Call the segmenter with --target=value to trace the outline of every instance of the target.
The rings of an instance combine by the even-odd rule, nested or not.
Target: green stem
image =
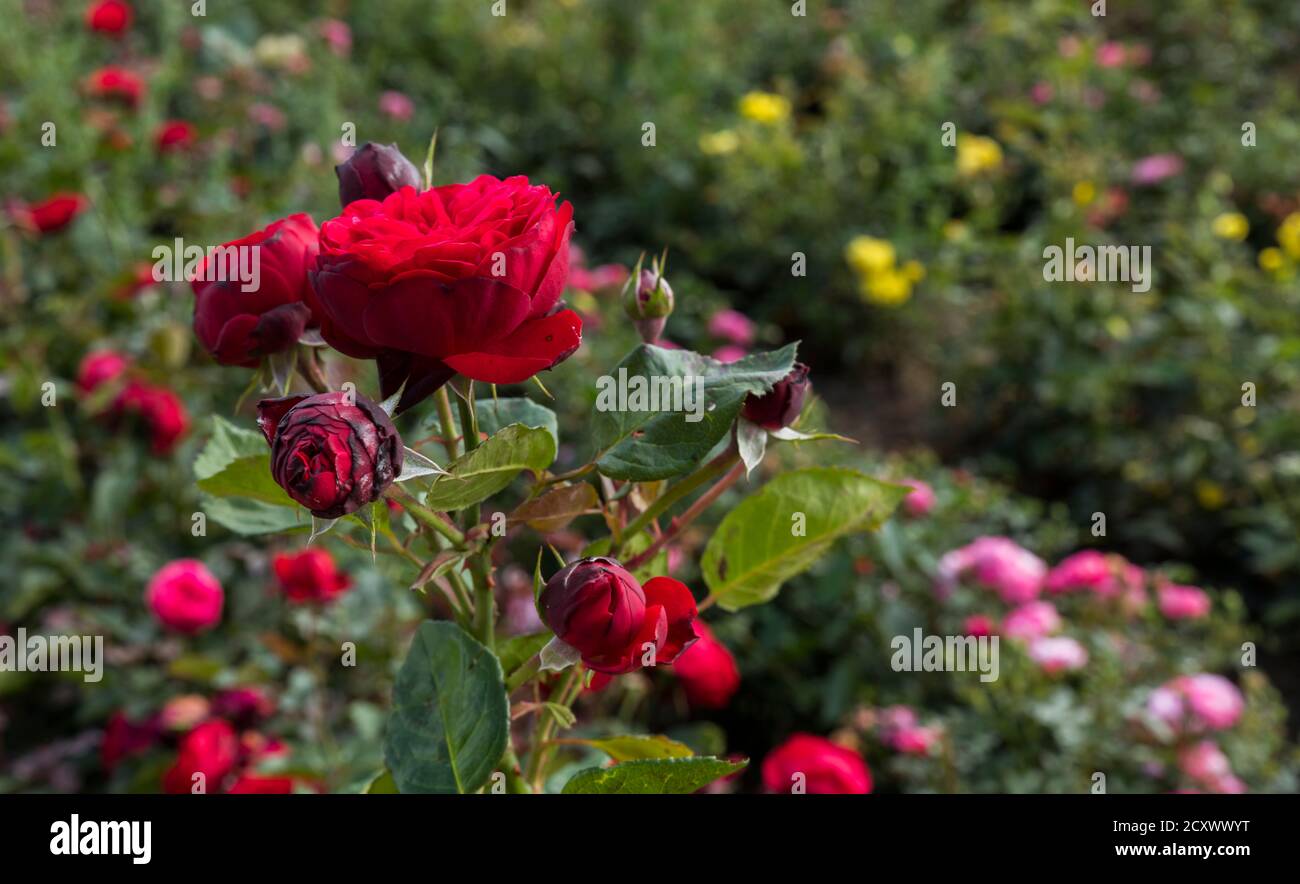
[[[540,655],[535,655],[517,669],[507,680],[505,685],[507,694],[512,693],[538,673],[540,669]]]
[[[459,448],[457,444],[457,436],[446,383],[437,390],[435,401],[442,434],[442,443],[447,453],[449,460],[454,460],[459,454]]]
[[[630,539],[645,529],[661,514],[702,486],[723,474],[734,465],[738,455],[732,447],[671,487],[625,528],[621,536],[623,540]],[[619,551],[619,545],[611,545],[610,557],[616,558]]]
[[[423,525],[432,529],[457,548],[463,548],[466,540],[464,534],[448,521],[434,511],[421,504],[410,494],[402,490],[391,490],[397,487],[392,485],[388,494],[397,501],[411,514],[414,519]]]

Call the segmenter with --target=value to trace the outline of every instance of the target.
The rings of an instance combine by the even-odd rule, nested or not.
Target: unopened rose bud
[[[271,446],[271,469],[274,480],[296,501],[307,507],[316,517],[332,519],[347,515],[376,500],[401,472],[404,446],[388,415],[377,405],[357,394],[352,405],[346,393],[333,392],[308,396],[297,396],[261,401],[258,405],[258,423]]]
[[[654,577],[643,586],[617,562],[604,556],[577,560],[552,576],[538,600],[544,620],[560,639],[578,650],[589,669],[613,674],[628,672],[639,667],[648,648],[654,649],[654,663],[670,663],[699,637],[695,623],[698,610],[688,587],[669,577]]]
[[[808,379],[809,367],[796,362],[791,372],[774,386],[772,390],[761,396],[747,395],[742,413],[746,419],[766,429],[775,430],[789,426],[801,413],[810,383]]]
[[[632,319],[644,342],[652,344],[657,341],[674,307],[674,297],[672,289],[664,275],[662,265],[656,260],[652,269],[639,269],[630,276],[624,288],[622,296],[625,313]]]
[[[340,204],[345,207],[356,200],[364,199],[381,200],[404,186],[421,187],[421,178],[418,169],[393,145],[383,145],[367,142],[346,161],[335,168],[339,183]]]

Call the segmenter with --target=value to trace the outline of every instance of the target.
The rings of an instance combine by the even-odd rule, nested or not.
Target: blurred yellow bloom
[[[1245,216],[1240,213],[1231,212],[1218,215],[1212,222],[1212,230],[1215,236],[1220,238],[1238,242],[1244,240],[1249,231],[1249,223]]]
[[[1210,480],[1197,480],[1195,487],[1195,493],[1198,501],[1203,508],[1213,510],[1221,508],[1226,502],[1226,493],[1220,485]]]
[[[888,270],[872,275],[863,281],[861,291],[865,298],[873,303],[883,306],[897,306],[906,302],[911,296],[912,284],[903,273],[895,270]]]
[[[1260,251],[1258,258],[1259,265],[1264,271],[1274,272],[1281,269],[1285,263],[1285,258],[1281,250],[1275,247],[1268,247]]]
[[[959,241],[965,239],[968,233],[968,229],[965,222],[957,219],[951,219],[944,223],[942,229],[942,234],[948,241]]]
[[[883,272],[893,268],[896,258],[895,250],[891,242],[864,235],[859,235],[850,240],[845,249],[845,257],[850,266],[859,273],[868,275]]]
[[[1292,258],[1300,258],[1300,213],[1292,213],[1284,219],[1277,232],[1277,241]]]
[[[1001,147],[994,139],[983,136],[962,134],[958,136],[956,148],[958,173],[964,177],[969,177],[1000,168],[1003,158]]]
[[[1114,315],[1107,318],[1105,322],[1105,326],[1111,337],[1117,340],[1126,340],[1131,334],[1131,326],[1125,317],[1118,315]]]
[[[702,134],[699,139],[699,148],[705,155],[725,155],[733,152],[739,147],[740,141],[738,136],[733,130],[723,130],[718,132]]]
[[[901,266],[901,273],[910,283],[914,284],[921,281],[925,278],[926,272],[924,265],[920,262],[916,260],[910,260]]]
[[[791,109],[789,101],[782,96],[772,93],[757,91],[751,91],[741,98],[739,105],[739,112],[745,117],[756,122],[768,125],[775,125],[789,117]]]
[[[1080,181],[1074,185],[1072,192],[1072,197],[1075,203],[1080,206],[1086,206],[1090,204],[1095,200],[1096,194],[1096,186],[1090,181]]]

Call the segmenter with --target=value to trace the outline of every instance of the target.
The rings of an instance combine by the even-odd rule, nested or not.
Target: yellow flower
[[[1000,168],[1003,158],[1001,147],[994,139],[983,136],[962,134],[958,136],[956,148],[958,173],[964,177],[969,177]]]
[[[1125,340],[1131,336],[1131,327],[1126,318],[1120,315],[1112,315],[1105,320],[1105,326],[1111,337],[1117,340]]]
[[[1281,269],[1285,263],[1285,258],[1281,250],[1275,247],[1267,247],[1259,252],[1258,257],[1259,266],[1265,271],[1274,272]]]
[[[738,136],[733,130],[723,130],[718,132],[702,134],[699,139],[699,148],[705,155],[725,155],[733,152],[739,147],[740,141]]]
[[[1249,232],[1249,223],[1245,216],[1240,213],[1231,212],[1218,215],[1212,222],[1212,228],[1214,235],[1220,238],[1233,241],[1243,241]]]
[[[1300,211],[1289,215],[1284,219],[1277,232],[1277,241],[1292,258],[1300,258]]]
[[[1090,181],[1080,181],[1074,185],[1072,192],[1072,197],[1075,203],[1081,207],[1089,205],[1095,200],[1096,194],[1096,186]]]
[[[791,110],[789,101],[782,96],[772,93],[757,91],[751,91],[741,98],[739,105],[739,110],[742,116],[759,123],[767,125],[775,125],[789,117]]]
[[[902,275],[912,284],[918,283],[925,278],[926,272],[924,265],[920,262],[916,260],[910,260],[902,265],[901,270]]]
[[[964,221],[957,219],[950,219],[942,225],[942,234],[944,238],[950,241],[959,241],[967,238],[968,230],[967,226]]]
[[[845,249],[845,257],[850,266],[860,274],[870,275],[890,270],[894,267],[896,256],[894,247],[890,242],[864,235],[859,235],[850,240]]]
[[[864,280],[860,291],[868,301],[883,306],[898,306],[907,301],[911,295],[912,284],[903,273],[890,269],[873,275]]]
[[[1213,510],[1221,508],[1226,502],[1226,493],[1220,485],[1210,480],[1202,479],[1196,482],[1195,493],[1199,503],[1204,509]]]

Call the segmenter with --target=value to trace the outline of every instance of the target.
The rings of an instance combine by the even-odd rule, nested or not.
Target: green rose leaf
[[[512,637],[507,639],[497,638],[497,655],[506,674],[511,674],[540,651],[553,637],[552,633],[548,631]]]
[[[743,769],[748,762],[734,762],[710,756],[635,760],[620,763],[611,768],[591,768],[580,771],[567,782],[562,791],[566,794],[689,794],[718,779]]]
[[[698,464],[729,431],[749,393],[762,394],[789,373],[795,361],[796,343],[774,351],[753,354],[728,365],[694,352],[641,345],[625,358],[600,386],[592,422],[592,436],[599,456],[597,468],[607,477],[647,482],[682,475]],[[659,392],[640,403],[633,398],[635,386]],[[693,402],[695,377],[701,378],[702,404]],[[619,401],[618,388],[626,382],[627,402]],[[691,411],[668,411],[689,404],[697,406]]]
[[[488,780],[506,749],[509,727],[509,711],[501,665],[494,654],[452,622],[422,622],[394,685],[393,702],[384,742],[384,762],[402,793],[465,793],[474,791]]]
[[[511,424],[521,424],[527,427],[544,429],[550,432],[558,447],[558,420],[554,411],[525,397],[494,398],[476,399],[475,406],[480,431],[490,436]]]
[[[275,483],[270,470],[268,445],[260,432],[240,428],[219,417],[214,417],[212,434],[195,461],[193,469],[199,489],[204,492],[202,510],[212,520],[237,533],[247,535],[279,532],[307,526],[295,502]]]
[[[538,474],[553,462],[556,454],[555,438],[548,430],[528,427],[517,423],[505,427],[490,437],[477,448],[465,454],[446,467],[447,473],[433,482],[425,501],[428,506],[438,511],[453,511],[478,503],[507,487],[514,478],[526,469]]]
[[[725,515],[705,550],[701,567],[711,594],[722,608],[732,611],[772,599],[784,581],[805,570],[842,535],[877,528],[911,490],[906,487],[880,482],[856,471],[840,468],[812,468],[781,474]]]
[[[637,760],[692,757],[694,754],[688,746],[662,735],[625,735],[599,739],[579,739],[567,740],[566,743],[584,745],[599,749],[618,762]]]

